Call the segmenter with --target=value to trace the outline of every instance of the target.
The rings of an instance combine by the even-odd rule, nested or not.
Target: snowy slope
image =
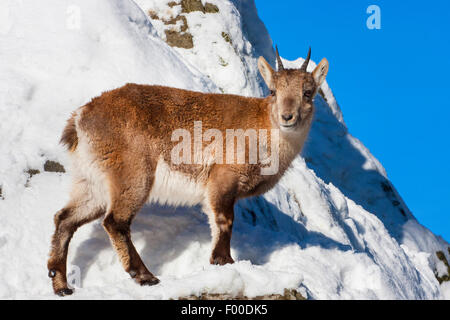
[[[274,61],[275,57],[272,47],[272,42],[264,25],[257,15],[253,0],[236,1],[204,0],[202,4],[209,3],[216,6],[219,12],[215,13],[210,12],[194,11],[188,13],[184,12],[181,4],[171,7],[168,4],[171,0],[135,0],[147,14],[150,10],[157,14],[151,20],[161,38],[166,39],[165,29],[174,29],[179,30],[182,23],[178,21],[176,26],[166,24],[163,22],[181,16],[186,17],[188,29],[185,31],[192,35],[194,47],[190,49],[174,48],[188,61],[202,70],[223,92],[251,96],[261,96],[265,91],[262,78],[259,74],[256,61],[258,57],[262,55],[269,61]],[[189,3],[201,2],[199,0],[184,0]]]
[[[307,146],[283,180],[265,196],[241,201],[236,207],[236,221],[232,242],[232,255],[238,263],[221,267],[209,265],[210,235],[206,217],[196,208],[145,207],[137,217],[132,228],[136,246],[147,266],[162,281],[158,286],[142,288],[135,284],[123,270],[99,222],[84,226],[74,236],[68,258],[69,271],[81,273],[78,288],[72,298],[167,299],[205,292],[252,296],[283,292],[283,288],[294,288],[310,299],[390,299],[430,299],[450,298],[449,285],[439,285],[434,273],[442,276],[448,271],[436,255],[436,251],[444,251],[448,260],[448,244],[418,223],[389,181],[383,167],[360,142],[349,134],[331,90],[324,83],[322,96],[316,98],[316,116]],[[124,1],[49,0],[38,2],[30,1],[2,1],[0,5],[0,168],[0,298],[54,298],[46,268],[54,214],[67,200],[71,173],[46,172],[43,164],[48,160],[57,161],[70,168],[64,149],[58,145],[60,133],[70,112],[104,91],[130,82],[168,85],[196,90],[261,95],[266,90],[257,74],[256,59],[262,54],[274,65],[272,42],[264,26],[257,16],[253,0],[209,1],[220,9],[217,13],[181,12],[181,6],[169,7],[166,0]],[[194,45],[191,49],[173,48],[166,45],[163,20],[182,14],[186,16]],[[286,66],[298,67],[303,60],[284,61]],[[147,10],[154,10],[161,18],[151,20]],[[37,169],[41,173],[30,176],[30,169]],[[232,44],[224,39],[222,32],[228,34]]]

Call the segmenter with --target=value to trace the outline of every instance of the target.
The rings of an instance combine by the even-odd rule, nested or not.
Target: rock
[[[44,165],[44,171],[49,172],[55,172],[64,173],[66,172],[64,167],[59,163],[54,161],[48,160],[47,160]],[[41,174],[40,170],[31,168],[26,171],[26,172],[29,176],[25,185],[27,188],[29,185],[30,180],[34,175]]]
[[[29,183],[31,178],[35,175],[40,174],[40,170],[36,169],[28,169],[26,172],[29,176],[25,184],[25,187],[29,187]]]
[[[437,258],[442,261],[447,268],[447,274],[440,277],[437,273],[437,271],[435,274],[436,278],[440,284],[450,281],[450,266],[448,261],[444,253],[445,252],[439,251],[436,253]],[[448,251],[450,255],[450,247],[448,247]]]
[[[179,21],[181,20],[182,21],[181,32],[183,32],[187,31],[188,27],[188,25],[186,17],[184,15],[180,15],[176,17],[169,20],[163,20],[164,24],[167,25],[174,25]]]
[[[202,0],[182,0],[181,3],[182,8],[182,12],[188,13],[191,12],[198,11],[205,12],[204,9],[203,5],[201,1]]]
[[[191,34],[187,32],[179,32],[172,30],[165,30],[166,37],[166,41],[170,46],[182,48],[189,49],[193,48],[193,38]]]
[[[168,5],[170,8],[174,8],[172,7],[176,6],[181,4],[176,2],[176,1],[172,1],[168,3]]]
[[[232,46],[232,41],[230,35],[228,33],[224,32],[221,33],[223,34],[221,34],[225,41],[231,44]]]
[[[64,173],[66,172],[64,167],[59,163],[54,161],[48,160],[47,160],[44,165],[44,171],[49,172],[55,172]]]
[[[26,171],[29,175],[29,178],[33,177],[35,175],[40,174],[40,170],[36,169],[29,169]]]
[[[205,13],[217,13],[219,12],[219,8],[215,5],[207,2],[204,7],[201,0],[183,0],[181,1],[182,11],[184,13],[188,13],[196,11],[199,11]]]
[[[219,8],[215,5],[211,3],[209,3],[207,2],[204,7],[205,14],[206,13],[217,13],[219,12]]]
[[[219,64],[224,67],[228,66],[228,64],[223,58],[219,56]]]
[[[175,25],[181,19],[182,23],[180,31],[169,28],[164,31],[166,35],[166,41],[170,46],[179,48],[190,49],[194,47],[192,34],[188,32],[188,23],[185,15],[179,15],[169,20],[161,19],[155,11],[149,9],[148,14],[152,20],[162,20],[165,25]],[[168,6],[171,8],[178,5],[182,5],[182,13],[188,13],[198,11],[205,13],[215,13],[219,12],[219,8],[215,5],[207,2],[204,6],[201,0],[182,0],[180,4],[175,1],[168,2]],[[225,40],[231,44],[231,39],[227,33],[221,33]]]
[[[149,15],[151,19],[156,20],[160,20],[160,19],[156,12],[152,10],[149,10],[148,12],[148,16]]]
[[[279,294],[275,294],[259,296],[253,298],[249,298],[243,295],[233,296],[229,294],[202,293],[200,296],[193,295],[186,297],[179,298],[182,300],[306,300],[306,298],[301,295],[297,290],[293,289],[285,289],[283,295]]]

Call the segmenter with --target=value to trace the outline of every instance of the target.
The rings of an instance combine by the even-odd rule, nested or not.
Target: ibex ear
[[[261,56],[258,60],[258,66],[259,70],[267,85],[270,90],[275,90],[274,75],[275,72],[266,60]]]
[[[328,72],[329,66],[328,60],[325,58],[322,59],[322,60],[312,73],[312,74],[318,88],[321,85],[325,79]]]

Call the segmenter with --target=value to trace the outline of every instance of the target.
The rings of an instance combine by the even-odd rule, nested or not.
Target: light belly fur
[[[183,206],[195,206],[204,202],[206,194],[206,186],[202,183],[196,181],[183,173],[171,170],[167,163],[160,159],[157,165],[154,182],[148,198],[148,203],[158,203],[162,205]]]

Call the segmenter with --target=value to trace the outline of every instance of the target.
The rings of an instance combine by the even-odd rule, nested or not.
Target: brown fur
[[[72,116],[68,119],[67,124],[64,129],[63,133],[60,140],[60,143],[67,146],[67,147],[70,151],[74,151],[76,149],[78,142],[78,138],[76,130],[74,115],[73,113]]]
[[[160,282],[144,265],[131,240],[130,227],[132,220],[151,195],[160,191],[152,187],[158,184],[158,167],[167,165],[169,172],[187,179],[204,191],[202,205],[210,220],[213,239],[213,248],[209,262],[221,265],[234,262],[229,251],[234,216],[233,207],[238,199],[261,194],[273,187],[279,180],[303,146],[311,125],[313,114],[312,99],[323,79],[317,84],[318,75],[287,69],[276,74],[261,57],[260,70],[269,87],[277,93],[265,98],[248,98],[234,95],[208,94],[160,86],[128,84],[118,89],[106,92],[79,109],[69,120],[61,140],[69,148],[78,166],[74,172],[74,182],[70,203],[55,216],[55,230],[48,266],[55,293],[63,295],[71,293],[66,280],[66,261],[69,242],[76,229],[83,224],[105,215],[103,225],[108,234],[125,270],[141,285],[151,285]],[[176,164],[171,162],[171,151],[178,142],[171,141],[171,135],[174,130],[182,128],[192,133],[194,121],[202,121],[203,131],[214,128],[220,130],[225,138],[227,129],[270,129],[291,125],[280,133],[279,170],[274,175],[266,176],[260,174],[262,163],[248,164],[248,144],[246,144],[246,164],[203,163],[199,164]],[[289,121],[282,120],[286,114],[293,116]],[[312,90],[312,96],[303,95],[306,90]],[[269,135],[268,147],[273,137]],[[203,142],[203,148],[210,143]],[[224,140],[224,157],[226,152]]]

